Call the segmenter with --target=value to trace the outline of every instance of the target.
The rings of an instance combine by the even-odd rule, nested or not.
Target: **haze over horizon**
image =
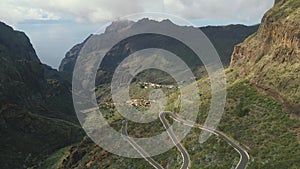
[[[179,0],[154,0],[156,3],[149,3],[147,0],[126,2],[119,0],[108,1],[100,0],[101,1],[93,0],[89,3],[85,3],[81,1],[61,1],[55,0],[50,2],[33,0],[25,0],[22,4],[16,0],[4,0],[0,5],[0,20],[12,26],[16,29],[24,32],[29,36],[36,51],[42,62],[47,64],[57,69],[61,60],[69,49],[76,44],[81,42],[89,35],[98,31],[98,29],[115,19],[132,13],[153,12],[158,12],[166,13],[184,18],[194,25],[198,27],[210,25],[223,25],[236,24],[253,25],[259,23],[264,13],[273,6],[274,1],[263,1],[255,0],[251,1],[241,0],[220,1],[216,0],[208,1],[201,0],[201,2],[194,0],[183,1]]]

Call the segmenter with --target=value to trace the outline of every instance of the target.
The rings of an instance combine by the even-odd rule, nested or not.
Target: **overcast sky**
[[[57,68],[61,59],[63,58],[65,53],[75,44],[84,40],[90,34],[95,32],[103,25],[117,18],[134,13],[149,12],[162,12],[181,17],[186,19],[197,26],[211,25],[244,24],[250,25],[259,23],[264,13],[273,6],[274,0],[1,0],[0,5],[0,20],[20,30],[25,31],[30,38],[39,56],[43,62]]]

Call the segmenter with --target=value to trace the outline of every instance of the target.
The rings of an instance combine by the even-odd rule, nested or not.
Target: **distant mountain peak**
[[[117,32],[122,30],[125,29],[129,28],[135,23],[134,21],[124,20],[116,20],[118,21],[114,21],[106,28],[105,33],[113,32]]]
[[[167,19],[165,19],[161,21],[159,21],[147,18],[143,18],[139,20],[135,22],[136,21],[128,20],[120,20],[114,21],[106,28],[105,33],[121,32],[121,31],[132,28],[134,25],[138,25],[148,23],[161,23],[175,25],[171,20]]]

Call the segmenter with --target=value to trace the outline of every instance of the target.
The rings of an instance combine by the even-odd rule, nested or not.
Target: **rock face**
[[[28,39],[24,33],[15,31],[11,28],[3,23],[0,23],[0,83],[0,93],[1,103],[4,104],[8,102],[11,103],[22,103],[24,98],[23,95],[30,90],[31,94],[35,94],[38,95],[44,82],[43,77],[43,73],[42,69],[41,64],[33,48]]]
[[[253,26],[235,25],[228,25],[230,26],[202,27],[200,28],[208,37],[214,45],[219,54],[225,67],[229,64],[233,48],[237,44],[241,42],[250,35],[257,31],[258,25]],[[171,48],[171,50],[180,47],[179,45],[169,40],[163,39],[161,37],[150,35],[152,36],[146,36],[134,39],[118,46],[112,51],[111,56],[107,56],[106,63],[102,65],[104,69],[108,69],[114,66],[114,64],[118,62],[118,60],[128,54],[128,53],[136,51],[150,45],[151,46],[163,48]],[[76,45],[68,52],[67,52],[66,56],[62,61],[59,70],[61,72],[71,73],[72,72],[78,55],[86,40],[84,42]],[[111,33],[113,32],[117,34],[125,29],[130,29],[133,25],[144,24],[148,22],[155,22],[145,18],[137,22],[127,21],[118,21],[114,22],[106,28],[105,34]],[[170,20],[165,20],[160,23],[169,24],[173,24]],[[202,64],[197,62],[194,67],[200,66]],[[190,54],[185,54],[185,57],[188,58]],[[155,40],[155,45],[150,43]],[[188,59],[186,60],[192,60],[191,63],[193,63],[193,59]],[[179,48],[183,50],[186,50],[182,47]]]
[[[248,77],[252,82],[254,84],[265,90],[270,92],[285,103],[288,104],[287,107],[291,106],[295,103],[299,103],[300,99],[300,76],[299,78],[300,70],[300,28],[300,1],[296,0],[281,0],[283,1],[278,1],[272,9],[266,13],[262,20],[262,23],[257,33],[249,38],[243,43],[236,46],[232,56],[231,65],[232,71],[236,71],[236,77]]]
[[[32,165],[57,149],[78,141],[83,137],[83,133],[80,128],[72,123],[76,123],[76,116],[72,107],[72,101],[70,89],[70,84],[65,81],[60,73],[41,63],[36,54],[28,38],[24,33],[15,30],[1,22],[0,24],[0,134],[0,147],[2,154],[0,157],[0,168],[25,168]]]
[[[81,43],[74,46],[71,50],[67,52],[65,57],[61,62],[60,66],[59,67],[59,71],[62,72],[68,73],[72,73],[76,62],[76,60],[80,52],[80,51],[84,45],[87,41],[92,35],[91,34],[88,38]]]
[[[247,38],[258,30],[259,25],[250,26],[240,25],[229,25],[227,26],[212,26],[202,27],[198,28],[201,29],[206,35],[210,40],[218,52],[220,56],[222,62],[225,67],[229,65],[231,58],[232,53],[235,45],[239,44]]]

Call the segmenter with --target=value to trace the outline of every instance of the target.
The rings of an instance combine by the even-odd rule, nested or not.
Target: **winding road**
[[[178,140],[175,134],[174,133],[174,132],[167,121],[165,117],[165,115],[168,113],[164,112],[162,113],[160,113],[159,117],[163,124],[166,129],[167,132],[172,141],[176,146],[179,151],[180,151],[183,158],[183,163],[181,167],[181,169],[188,169],[190,165],[190,159],[189,155],[187,151],[181,144]]]
[[[204,126],[197,125],[192,122],[190,122],[186,120],[184,120],[175,115],[171,112],[168,112],[172,118],[176,121],[181,122],[186,125],[193,127],[198,127],[198,128],[209,132],[224,139],[227,142],[240,154],[240,158],[239,162],[236,167],[235,169],[245,169],[250,158],[246,150],[245,150],[237,143],[235,142],[238,142],[232,139],[222,132],[220,131],[211,129]]]
[[[222,132],[220,131],[211,129],[204,126],[194,124],[194,123],[183,119],[175,115],[174,113],[170,112],[162,112],[159,116],[160,119],[166,129],[169,136],[179,151],[180,151],[183,158],[183,165],[182,163],[181,169],[188,169],[190,165],[190,158],[188,153],[185,148],[181,145],[165,117],[169,113],[170,117],[174,119],[175,121],[183,123],[185,125],[192,127],[198,127],[199,129],[207,131],[213,134],[222,138],[234,148],[240,155],[240,159],[235,169],[245,169],[250,158],[246,150],[243,149],[236,141],[232,139]],[[131,144],[135,150],[137,150],[140,155],[154,167],[157,169],[163,169],[163,167],[151,158],[149,154],[142,149],[137,143],[128,136],[127,129],[127,121],[125,120],[121,123],[123,123],[122,128],[122,135],[123,133],[125,139]]]
[[[147,161],[154,167],[157,169],[163,169],[163,167],[161,165],[151,158],[149,154],[143,150],[143,148],[141,147],[133,140],[128,136],[127,127],[127,122],[125,119],[122,123],[122,133],[124,137],[135,150]]]

